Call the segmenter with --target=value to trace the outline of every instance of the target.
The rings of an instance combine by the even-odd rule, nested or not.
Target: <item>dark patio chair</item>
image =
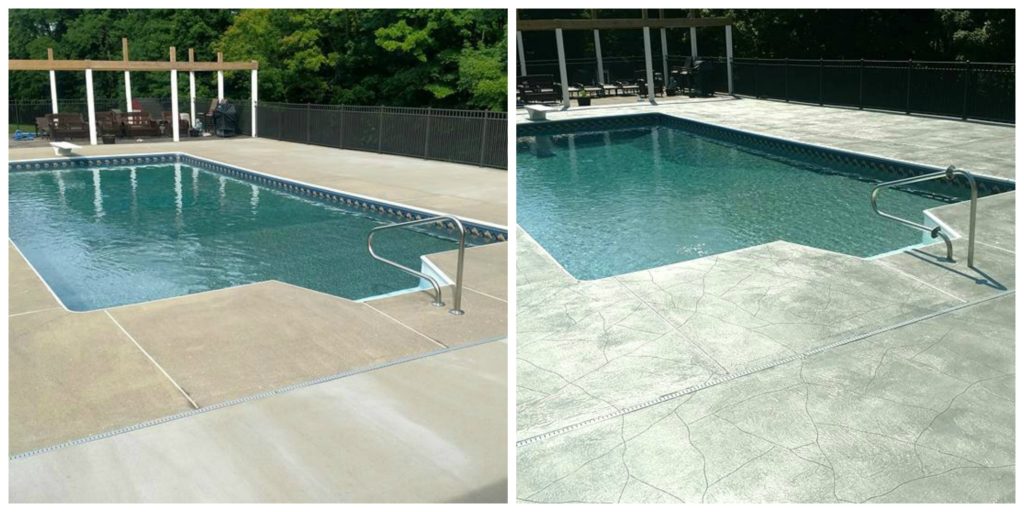
[[[52,140],[70,140],[76,137],[86,137],[89,133],[89,128],[81,113],[64,113],[62,114],[47,114],[47,120],[48,132]]]
[[[120,118],[121,124],[124,134],[129,137],[148,136],[158,136],[162,134],[159,124],[151,118],[151,116],[145,112],[137,111],[133,112],[121,113]]]

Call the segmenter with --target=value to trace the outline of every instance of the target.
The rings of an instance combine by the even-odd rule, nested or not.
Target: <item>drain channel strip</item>
[[[694,393],[705,389],[805,358],[851,343],[937,317],[1013,294],[1016,290],[1007,290],[996,295],[960,304],[864,333],[854,335],[820,347],[773,361],[732,374],[722,376],[703,383],[665,394],[653,399],[618,410],[517,441],[516,448],[521,447],[570,432],[584,427],[622,416]]]

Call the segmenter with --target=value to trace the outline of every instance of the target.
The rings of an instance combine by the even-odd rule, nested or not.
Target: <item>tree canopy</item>
[[[505,110],[506,102],[507,22],[505,9],[254,9],[250,10],[146,9],[31,10],[14,8],[9,15],[10,58],[46,58],[46,48],[53,47],[57,59],[121,59],[121,37],[128,37],[132,60],[168,60],[168,47],[176,46],[180,60],[191,46],[198,60],[214,60],[217,51],[222,51],[226,60],[256,60],[260,62],[259,92],[261,100],[306,103],[350,104]],[[10,72],[10,98],[15,99],[45,99],[49,97],[46,73]],[[171,87],[165,73],[132,73],[133,96],[169,97]],[[93,73],[97,97],[123,98],[123,73]],[[78,73],[58,72],[58,86],[62,97],[84,98],[84,80]],[[249,72],[227,72],[225,81],[228,97],[249,97]],[[213,73],[197,73],[197,96],[215,96],[216,82]],[[180,94],[187,94],[188,81],[179,79]]]
[[[664,17],[707,16],[728,16],[734,19],[734,56],[747,58],[782,58],[960,60],[1014,62],[1014,10],[1008,9],[664,9]],[[641,9],[621,10],[552,9],[548,10],[520,10],[517,15],[522,19],[638,18],[643,15]],[[623,30],[608,30],[601,33],[603,55],[635,56],[643,55],[643,40],[638,34]],[[531,32],[524,35],[528,64],[531,59],[556,59],[554,39],[550,32]],[[699,51],[702,55],[724,56],[724,31],[719,28],[698,28]],[[580,31],[565,32],[567,57],[591,57],[593,53],[593,35]],[[669,49],[671,54],[689,55],[688,29],[668,29]],[[648,9],[648,17],[659,17],[659,9]],[[660,37],[652,40],[656,52],[660,54]]]

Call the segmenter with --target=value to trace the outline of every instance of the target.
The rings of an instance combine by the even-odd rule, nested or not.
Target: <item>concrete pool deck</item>
[[[65,310],[13,245],[9,243],[10,489],[14,501],[505,501],[506,401],[507,242],[466,248],[463,317],[432,306],[424,291],[355,302],[274,280],[143,303],[80,313]],[[239,140],[126,146],[121,153],[181,151],[294,179],[497,223],[504,223],[505,171],[261,140]],[[429,262],[454,279],[455,255],[452,251],[426,255]],[[10,159],[53,157],[47,148],[11,151]],[[82,154],[116,154],[112,145],[83,149]],[[402,184],[383,197],[389,179]],[[446,286],[443,299],[451,306],[452,286]],[[204,446],[201,454],[191,449],[191,443]]]
[[[966,266],[966,237],[954,240],[955,263],[946,262],[942,245],[931,245],[866,260],[780,241],[746,249],[594,281],[578,281],[568,274],[524,231],[517,231],[517,499],[526,502],[1014,502],[1014,411],[1015,191],[980,199],[975,269]],[[658,111],[708,121],[693,111],[716,112],[716,123],[814,143],[832,119],[830,146],[858,150],[835,112],[812,114],[808,122],[768,125],[807,107],[749,100],[728,100],[667,106],[569,111],[550,118]],[[990,173],[1013,178],[1013,128],[958,123],[1010,141],[987,154]],[[841,115],[863,115],[857,138],[888,137],[886,125],[918,122],[926,132],[935,120],[855,111]],[[967,202],[935,208],[930,212],[958,232],[966,235]],[[952,163],[976,170],[973,153],[961,147],[949,149],[935,165]],[[907,141],[873,153],[918,162]],[[952,146],[959,131],[943,131]],[[753,103],[763,103],[744,115],[739,111]]]
[[[644,102],[627,105],[583,107],[548,114],[548,119],[553,120],[657,112],[803,142],[942,167],[953,165],[981,174],[1015,180],[1015,154],[1013,126],[863,110],[721,96],[712,98],[688,99],[667,98],[656,107]],[[527,122],[525,109],[516,112],[516,122]]]

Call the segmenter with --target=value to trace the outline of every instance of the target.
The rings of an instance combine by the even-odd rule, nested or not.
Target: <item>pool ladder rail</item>
[[[427,281],[433,289],[434,298],[432,305],[438,307],[444,306],[441,288],[437,280],[433,277],[381,256],[374,251],[373,244],[374,235],[381,231],[411,227],[419,225],[450,221],[455,227],[459,234],[459,238],[456,279],[453,295],[453,306],[448,312],[453,315],[463,315],[465,311],[461,310],[461,302],[463,283],[463,270],[465,246],[465,228],[459,219],[450,215],[441,215],[409,221],[389,224],[373,228],[370,232],[367,239],[367,248],[372,258],[381,262]]]
[[[934,238],[943,238],[947,251],[947,260],[954,262],[952,243],[948,235],[944,233],[941,226],[930,227],[880,211],[877,204],[877,197],[880,191],[884,189],[943,178],[952,180],[958,175],[964,176],[968,181],[971,189],[968,252],[968,267],[974,268],[974,254],[977,200],[978,193],[975,179],[969,171],[961,170],[950,164],[945,170],[878,184],[871,191],[871,207],[876,214],[928,233]]]

